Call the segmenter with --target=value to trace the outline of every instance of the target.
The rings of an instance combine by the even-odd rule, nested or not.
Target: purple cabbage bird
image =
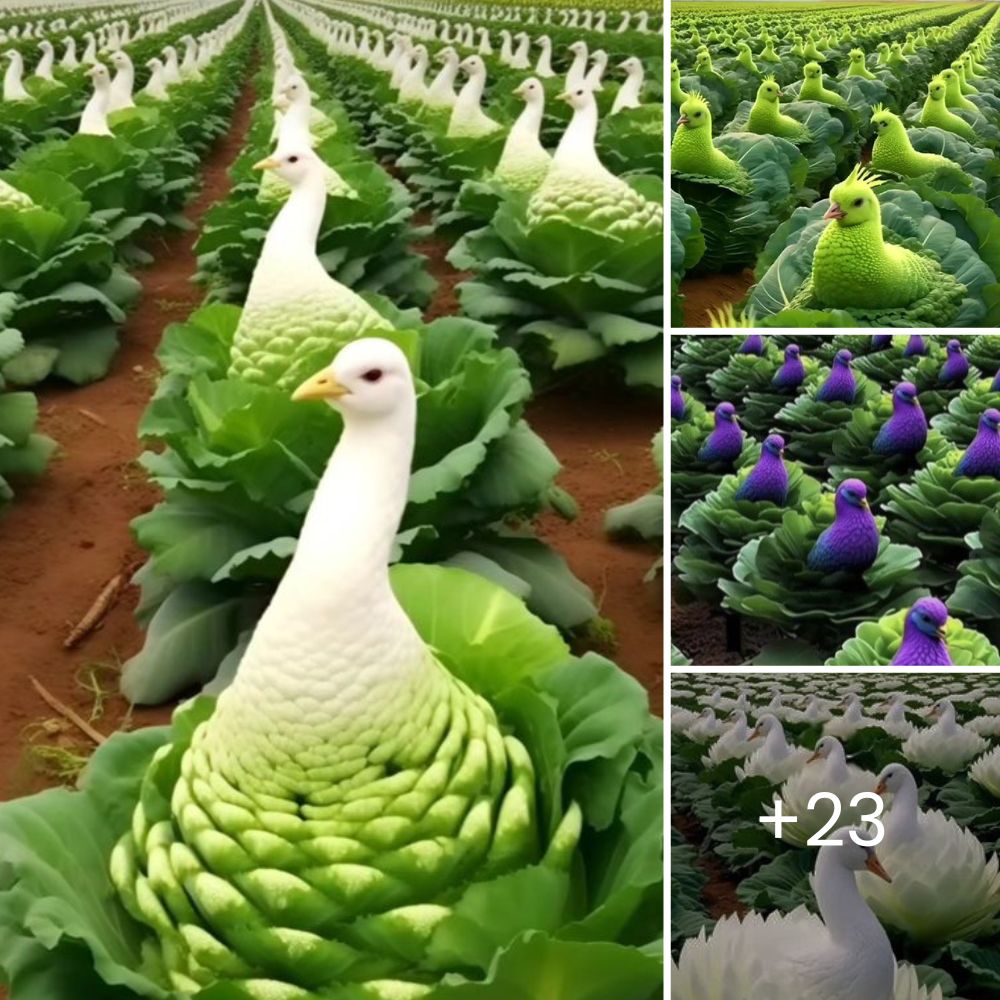
[[[906,616],[903,640],[890,665],[899,666],[954,666],[945,639],[945,627],[948,621],[948,612],[945,604],[936,598],[928,597],[916,601]]]
[[[877,334],[872,336],[872,341],[871,348],[874,353],[891,347],[892,341],[892,334]]]
[[[867,500],[867,486],[859,479],[847,479],[837,488],[835,500],[835,520],[819,537],[808,556],[807,565],[811,569],[829,573],[840,571],[863,572],[873,564],[878,553],[879,543],[879,531]]]
[[[911,335],[905,348],[903,353],[904,357],[910,357],[920,355],[926,355],[929,351],[922,335]]]
[[[784,506],[787,495],[789,482],[788,472],[783,460],[784,440],[780,435],[772,434],[764,441],[760,457],[749,476],[743,483],[735,495],[735,499],[753,501],[769,501],[779,506]]]
[[[854,373],[851,366],[852,362],[852,355],[850,351],[844,349],[837,352],[830,373],[817,393],[816,400],[822,402],[838,402],[853,403],[856,393],[857,387]]]
[[[763,355],[764,351],[764,342],[763,335],[757,334],[752,334],[747,336],[740,348],[738,353],[745,354]]]
[[[671,415],[672,419],[680,420],[684,418],[686,411],[686,402],[681,390],[682,380],[680,375],[673,375],[671,378]]]
[[[982,414],[976,436],[964,454],[955,470],[955,475],[961,477],[972,477],[989,476],[1000,479],[1000,410],[990,408]]]
[[[993,382],[992,382],[990,391],[995,392],[1000,392],[1000,369],[998,369],[997,373],[994,378]]]
[[[873,452],[882,455],[914,455],[925,446],[928,434],[928,424],[918,399],[916,386],[910,382],[902,382],[893,390],[893,414],[880,429],[873,445]]]
[[[715,427],[698,454],[698,460],[710,464],[720,463],[731,464],[738,457],[743,448],[744,438],[733,404],[728,402],[721,402],[714,411]]]
[[[962,351],[960,342],[956,339],[950,339],[947,345],[947,358],[938,376],[938,382],[944,383],[962,382],[969,373],[969,361]]]
[[[800,347],[796,344],[790,344],[785,348],[784,362],[781,367],[776,373],[772,380],[772,386],[780,390],[793,390],[801,384],[805,377],[805,369],[800,356]]]

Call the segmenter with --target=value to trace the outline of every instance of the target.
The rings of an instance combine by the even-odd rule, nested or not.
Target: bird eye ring
[[[379,369],[371,369],[362,374],[362,378],[366,381],[372,383],[379,381],[381,379],[383,372]]]

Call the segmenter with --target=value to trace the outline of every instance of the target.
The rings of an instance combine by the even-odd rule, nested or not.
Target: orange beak
[[[834,219],[839,220],[845,218],[846,214],[840,206],[836,202],[831,202],[830,206],[822,218],[826,220]]]
[[[870,872],[888,883],[892,882],[891,878],[876,855],[873,852],[869,857],[866,863],[866,869]]]
[[[822,755],[820,751],[816,751],[807,759],[806,764],[809,764],[817,760],[821,759]]]
[[[881,796],[887,791],[886,786],[884,782],[880,781],[877,785],[875,789],[875,794]]]

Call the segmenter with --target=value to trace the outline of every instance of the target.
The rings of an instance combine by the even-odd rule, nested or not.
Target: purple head
[[[914,604],[907,616],[907,630],[912,626],[928,637],[944,640],[944,631],[949,619],[947,608],[943,602],[933,597],[926,597],[919,600]]]
[[[909,340],[904,350],[904,356],[908,357],[916,355],[925,355],[927,352],[927,347],[922,335],[910,335]]]
[[[682,385],[682,380],[681,376],[677,375],[673,375],[671,378],[671,385],[673,389],[679,390]]]
[[[896,402],[906,405],[913,405],[917,403],[918,393],[915,384],[911,382],[900,382],[893,391],[894,406]]]
[[[799,357],[800,353],[800,347],[796,344],[789,344],[785,350],[785,359],[794,359]]]
[[[994,408],[990,408],[985,411],[980,419],[979,425],[980,429],[996,433],[1000,427],[1000,411]]]
[[[838,487],[836,493],[835,507],[838,514],[846,511],[851,508],[869,509],[867,497],[868,490],[864,482],[858,479],[846,479]]]
[[[716,408],[714,412],[715,427],[723,426],[726,422],[737,424],[739,423],[734,406],[731,402],[722,402]]]
[[[849,350],[845,349],[841,349],[837,353],[834,359],[834,364],[842,367],[849,368],[851,365],[853,356]]]
[[[947,351],[950,353],[961,353],[961,343],[956,339],[950,339],[947,344]]]
[[[764,442],[763,447],[765,451],[774,456],[779,457],[783,454],[785,443],[784,438],[777,434],[772,434],[767,437]]]
[[[739,349],[739,353],[746,354],[763,355],[764,351],[764,342],[763,335],[757,334],[752,334],[747,336],[743,343]]]

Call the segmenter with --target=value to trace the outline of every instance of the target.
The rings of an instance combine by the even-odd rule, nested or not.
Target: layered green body
[[[941,170],[961,170],[958,165],[944,156],[920,152],[914,149],[910,141],[903,123],[898,117],[887,112],[881,112],[885,119],[884,128],[881,121],[878,125],[876,138],[872,148],[871,167],[876,170],[887,171],[907,177],[915,177]]]
[[[813,139],[808,128],[793,118],[781,113],[777,98],[769,99],[759,90],[749,115],[747,129],[753,133],[774,135],[796,143],[808,143]],[[766,82],[761,89],[767,86]]]
[[[148,955],[149,971],[173,988],[190,994],[218,980],[232,982],[248,1000],[301,1000],[339,997],[410,1000],[424,996],[449,968],[448,951],[433,936],[469,884],[540,862],[556,868],[567,868],[580,831],[580,811],[571,806],[546,851],[539,842],[534,769],[524,745],[503,733],[490,704],[434,661],[429,682],[401,687],[395,704],[358,721],[350,733],[323,733],[322,720],[305,715],[298,729],[269,726],[267,720],[220,703],[214,714],[194,727],[189,740],[163,747],[146,776],[131,828],[111,855],[112,878],[130,915],[155,930],[158,945]]]

